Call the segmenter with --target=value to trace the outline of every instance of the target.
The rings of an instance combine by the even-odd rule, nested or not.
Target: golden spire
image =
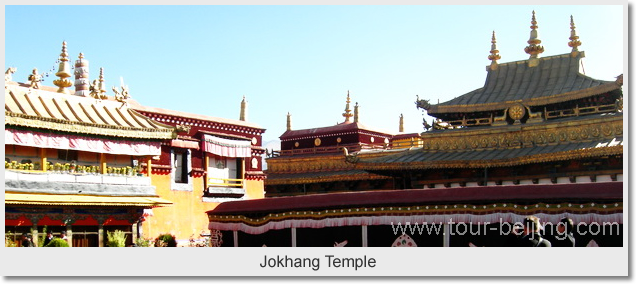
[[[399,131],[400,133],[404,132],[404,121],[403,114],[400,114],[399,121]]]
[[[358,107],[358,103],[357,101],[354,107],[354,123],[358,123],[359,119],[359,114],[358,110],[359,106]]]
[[[350,121],[350,117],[351,117],[354,115],[349,112],[351,112],[350,107],[350,97],[349,92],[348,90],[347,95],[346,105],[345,112],[342,114],[344,118],[345,116],[345,123]]]
[[[241,103],[240,117],[239,120],[244,121],[248,120],[247,119],[247,102],[245,96],[243,96],[243,99]]]
[[[287,118],[287,131],[290,131],[292,128],[291,119],[291,115],[288,111]]]
[[[579,46],[583,44],[578,40],[579,38],[576,34],[575,25],[573,20],[573,16],[571,16],[571,20],[570,24],[571,34],[569,38],[571,42],[568,42],[568,46],[573,48],[572,49],[571,54],[572,57],[576,57],[579,54],[578,47]]]
[[[62,50],[59,60],[60,61],[58,71],[55,75],[61,79],[54,80],[52,83],[60,88],[56,92],[61,93],[69,94],[70,92],[65,88],[69,87],[73,85],[72,81],[66,78],[71,77],[70,70],[68,60],[68,55],[66,49],[66,43],[64,40]]]
[[[530,54],[529,67],[533,67],[538,65],[539,61],[538,60],[538,55],[544,52],[544,47],[540,45],[541,41],[538,37],[538,28],[534,9],[532,14],[530,39],[527,41],[529,45],[524,49],[527,54]]]
[[[107,97],[105,87],[105,83],[104,76],[103,67],[100,67],[100,72],[98,86],[98,94],[99,98],[104,99],[108,98]]]
[[[498,66],[497,60],[501,59],[501,57],[498,53],[499,51],[497,50],[496,43],[495,31],[493,31],[492,35],[490,55],[489,54],[488,59],[492,61],[490,67],[491,70],[496,70]]]

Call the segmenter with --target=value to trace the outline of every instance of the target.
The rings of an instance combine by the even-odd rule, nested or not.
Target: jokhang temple
[[[272,198],[224,203],[209,212],[209,229],[220,232],[226,246],[506,246],[512,225],[530,214],[541,218],[545,236],[550,237],[561,218],[568,217],[573,220],[577,246],[623,246],[623,144],[622,74],[617,74],[616,81],[604,81],[591,78],[580,72],[580,61],[585,56],[571,18],[570,53],[540,58],[544,50],[538,37],[537,22],[533,11],[530,38],[525,50],[530,56],[529,60],[501,63],[494,32],[484,86],[449,101],[433,105],[418,99],[417,105],[435,118],[430,130],[421,134],[421,147],[350,152],[343,159],[356,171],[366,171],[365,175],[384,176],[403,186],[398,190],[356,191]]]
[[[89,63],[81,53],[74,66],[70,67],[66,46],[64,42],[54,83],[58,88],[42,85],[45,74],[39,74],[35,68],[26,83],[14,82],[12,76],[16,68],[9,68],[5,74],[5,234],[14,241],[23,233],[42,237],[44,229],[57,235],[62,231],[66,232],[70,246],[99,247],[107,245],[107,232],[118,230],[125,232],[128,246],[140,238],[153,239],[162,234],[174,235],[179,245],[201,245],[203,237],[208,236],[206,211],[214,208],[221,202],[263,197],[263,179],[261,156],[265,151],[261,147],[263,129],[256,124],[247,122],[247,101],[243,100],[239,120],[227,119],[144,106],[132,99],[127,86],[113,87],[114,96],[108,96],[102,68],[98,78],[89,82]],[[70,81],[71,74],[75,74],[75,81]],[[75,85],[75,91],[66,89]]]

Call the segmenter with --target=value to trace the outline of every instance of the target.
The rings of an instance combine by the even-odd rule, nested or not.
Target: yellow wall
[[[245,185],[247,198],[250,199],[257,199],[264,198],[264,181],[260,180],[261,181],[255,180],[245,180]]]
[[[187,246],[189,238],[193,235],[195,239],[199,239],[202,232],[209,232],[208,227],[208,218],[205,212],[213,209],[220,203],[202,202],[203,188],[203,178],[193,178],[193,191],[178,191],[170,189],[171,181],[170,175],[161,175],[153,174],[151,178],[153,184],[156,188],[157,194],[162,198],[173,202],[173,206],[153,208],[153,215],[146,218],[142,225],[144,238],[155,238],[161,234],[168,233],[174,235],[179,242],[179,246]],[[263,181],[245,180],[246,194],[248,199],[264,198],[264,185]]]

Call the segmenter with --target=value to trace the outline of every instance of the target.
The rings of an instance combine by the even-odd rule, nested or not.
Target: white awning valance
[[[239,157],[243,158],[251,156],[251,142],[244,140],[232,140],[210,135],[203,134],[204,141],[203,146],[203,151],[224,157]]]
[[[51,133],[43,133],[5,128],[5,145],[17,145],[42,148],[51,148],[58,149],[77,150],[90,152],[142,156],[149,155],[156,156],[161,154],[160,141],[141,141],[119,140],[112,140],[80,136],[68,135],[63,135]]]

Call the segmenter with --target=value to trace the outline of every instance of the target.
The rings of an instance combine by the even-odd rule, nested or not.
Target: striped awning
[[[107,196],[85,195],[48,194],[13,193],[5,192],[5,205],[46,205],[69,206],[73,205],[92,206],[122,206],[145,207],[155,207],[168,206],[174,204],[170,201],[157,197],[131,196]]]
[[[246,140],[235,140],[227,139],[215,136],[204,134],[203,151],[224,157],[240,158],[251,157],[251,142]]]

